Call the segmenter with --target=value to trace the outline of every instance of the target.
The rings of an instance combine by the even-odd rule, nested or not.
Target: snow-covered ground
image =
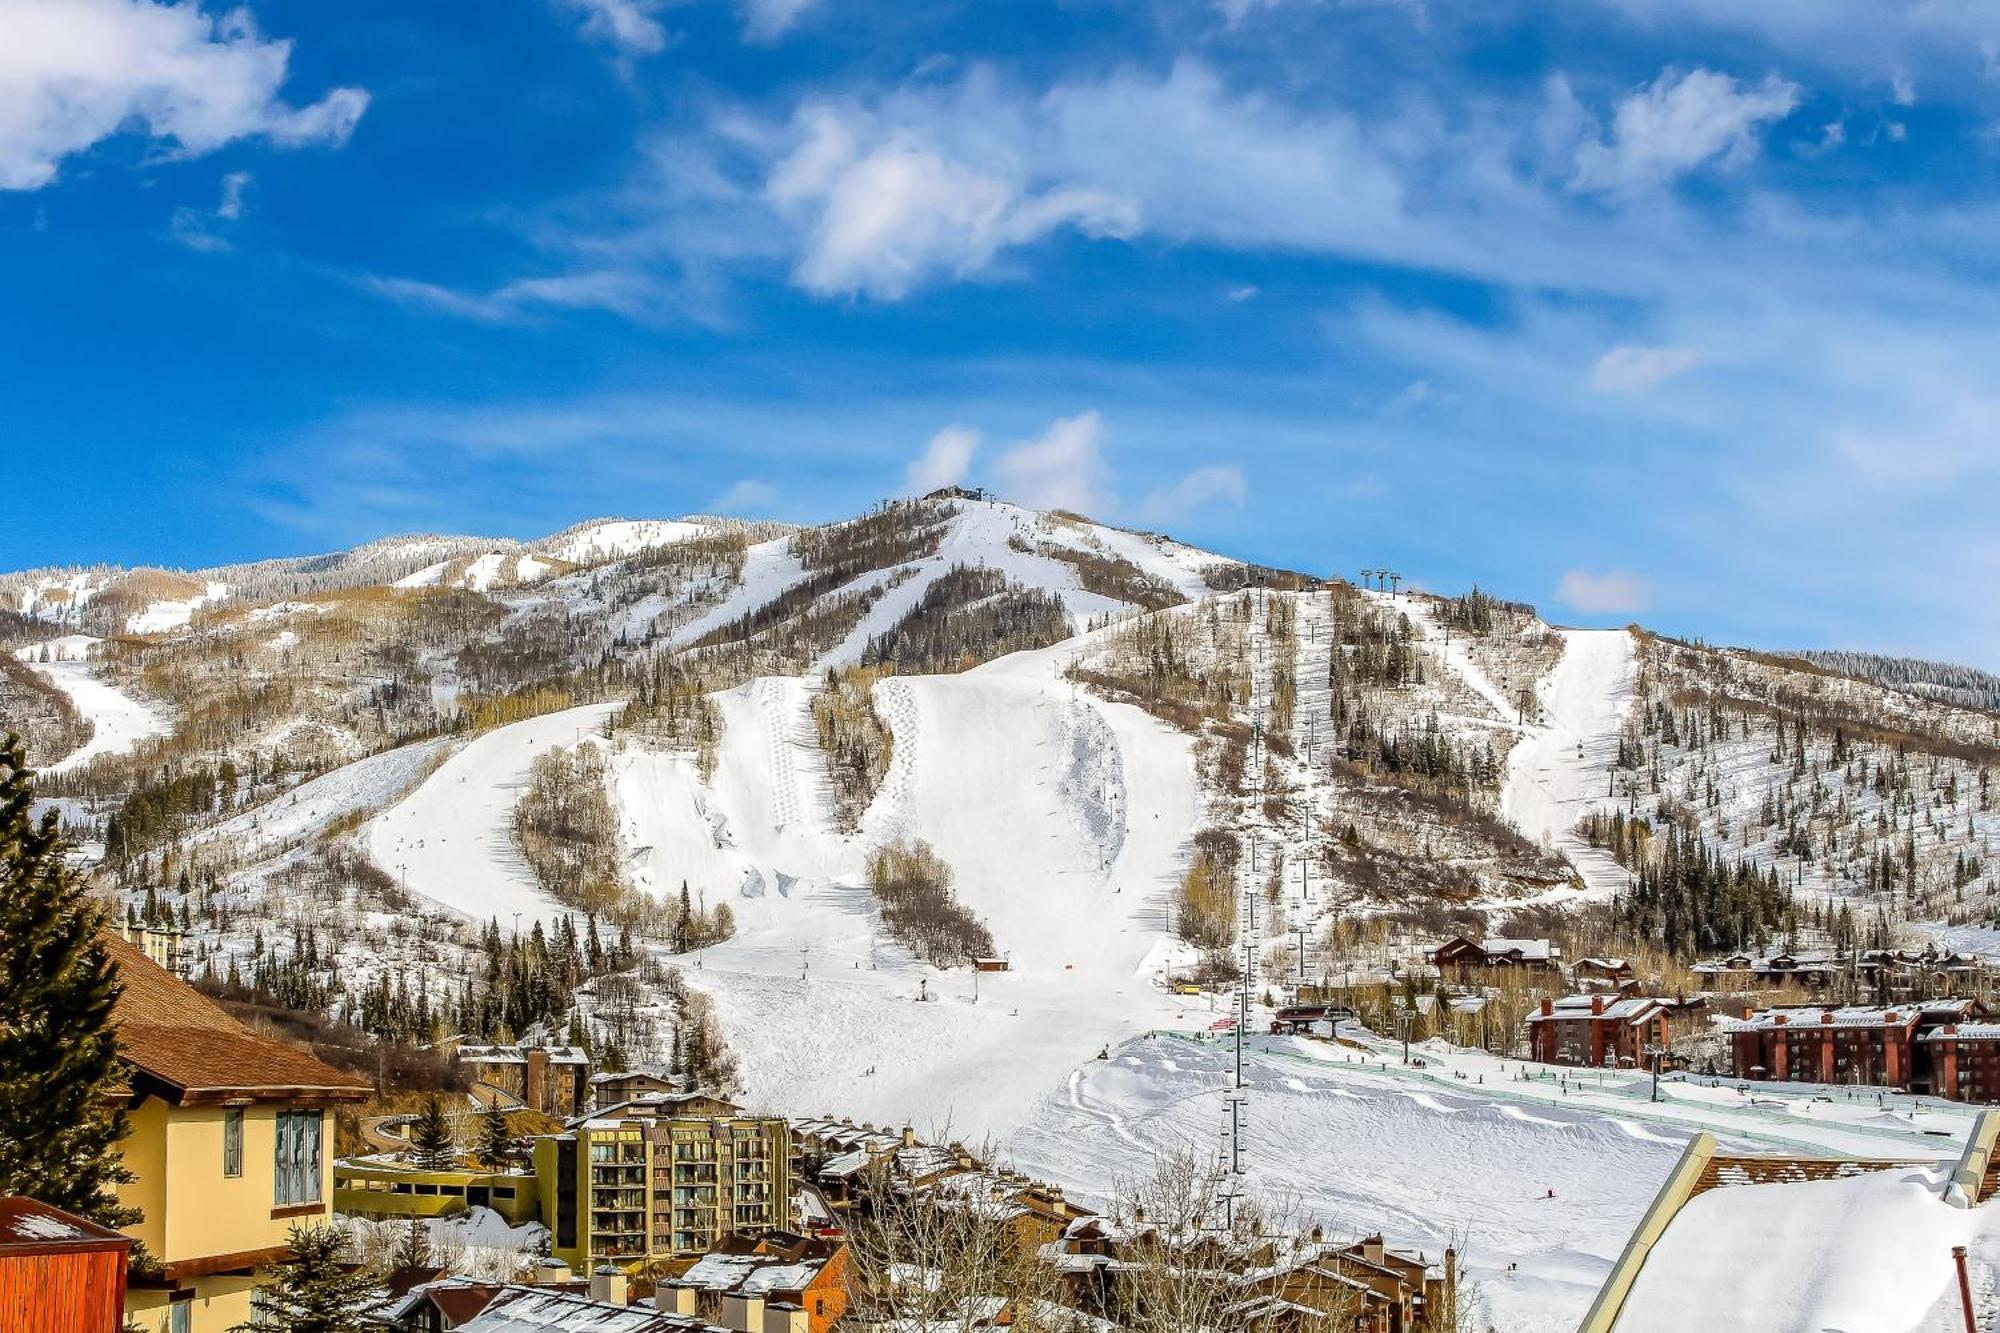
[[[1655,1104],[1647,1075],[1568,1071],[1567,1076],[1432,1041],[1413,1050],[1424,1066],[1402,1066],[1400,1047],[1350,1029],[1351,1047],[1295,1038],[1256,1038],[1246,1063],[1248,1184],[1346,1236],[1382,1230],[1392,1244],[1421,1249],[1435,1262],[1447,1244],[1458,1248],[1487,1320],[1508,1333],[1567,1333],[1580,1317],[1693,1133],[1711,1129],[1728,1150],[1924,1159],[1956,1156],[1973,1117],[1967,1108],[1929,1102],[1910,1120],[1910,1098],[1880,1108],[1872,1094],[1821,1101],[1818,1087],[1740,1094],[1733,1083],[1667,1079]],[[1232,1062],[1228,1040],[1183,1032],[1137,1039],[1081,1066],[1004,1145],[1012,1162],[1087,1199],[1101,1198],[1114,1182],[1142,1178],[1163,1153],[1218,1142]],[[1707,1323],[1705,1329],[1765,1325]]]
[[[225,583],[206,581],[204,591],[189,598],[153,602],[143,610],[128,617],[125,626],[128,633],[145,635],[165,633],[186,627],[197,609],[224,599],[229,591]]]
[[[62,660],[39,662],[41,644],[20,651],[24,661],[66,694],[79,713],[95,726],[90,741],[45,770],[51,773],[68,772],[102,756],[124,754],[146,739],[167,734],[171,729],[171,721],[153,708],[93,674],[90,662],[53,648],[50,655]],[[56,645],[71,644],[84,636],[64,636]]]
[[[1170,954],[1160,902],[1182,866],[1198,800],[1187,741],[1133,709],[1088,698],[1059,677],[1066,651],[1018,654],[962,675],[891,680],[879,685],[877,704],[896,736],[892,767],[856,838],[835,832],[804,681],[759,679],[722,696],[725,736],[713,787],[698,785],[686,759],[628,753],[616,760],[616,789],[636,877],[675,893],[682,875],[711,902],[728,893],[738,935],[683,965],[690,979],[714,995],[752,1104],[798,1114],[834,1111],[978,1138],[1013,1126],[1080,1061],[1175,1012],[1154,976]],[[897,836],[925,838],[954,869],[958,897],[989,926],[1011,969],[1002,974],[941,973],[883,938],[862,874],[867,846]]]
[[[252,857],[268,854],[313,836],[337,820],[362,810],[378,809],[403,795],[427,765],[454,743],[447,739],[433,739],[408,745],[357,760],[300,784],[289,792],[197,834],[190,842],[196,846],[224,840],[235,842],[239,853]]]
[[[545,540],[539,544],[553,559],[580,565],[620,557],[702,536],[713,530],[708,525],[682,520],[621,520],[607,519],[584,524]]]
[[[511,819],[534,758],[552,748],[575,744],[620,706],[615,704],[593,704],[552,713],[493,729],[467,744],[407,797],[363,826],[362,845],[371,859],[415,893],[481,922],[494,918],[510,924],[519,912],[524,930],[535,920],[552,921],[563,911],[542,892],[514,845]]]
[[[1560,662],[1538,687],[1542,715],[1511,752],[1501,809],[1529,838],[1539,840],[1566,857],[1577,869],[1591,894],[1605,897],[1624,888],[1629,876],[1606,851],[1591,846],[1575,833],[1576,824],[1591,807],[1610,798],[1609,784],[1625,714],[1631,703],[1636,675],[1634,640],[1626,630],[1560,630],[1566,644]]]

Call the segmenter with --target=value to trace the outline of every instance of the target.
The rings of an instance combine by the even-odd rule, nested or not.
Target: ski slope
[[[144,740],[170,733],[171,721],[153,708],[93,674],[89,661],[79,659],[60,648],[50,653],[63,659],[46,662],[31,660],[41,650],[39,645],[20,652],[29,666],[67,694],[78,713],[94,725],[92,736],[85,744],[45,770],[54,774],[76,769],[100,757],[128,753]],[[82,636],[68,636],[56,644],[67,645]]]
[[[1636,680],[1636,647],[1628,630],[1560,630],[1566,645],[1557,666],[1538,686],[1542,719],[1525,732],[1510,754],[1501,810],[1525,835],[1561,853],[1576,868],[1591,896],[1606,897],[1627,885],[1628,873],[1604,850],[1590,846],[1575,831],[1576,824],[1592,806],[1610,797],[1610,776]]]
[[[683,877],[704,902],[729,901],[737,936],[679,964],[715,1000],[751,1105],[792,1113],[839,1112],[883,1120],[920,1120],[925,1130],[977,1137],[1013,1126],[1082,1060],[1178,1011],[1154,979],[1167,945],[1161,902],[1183,865],[1199,799],[1188,742],[1134,709],[1083,697],[1059,676],[1071,648],[1014,655],[961,675],[891,679],[878,685],[877,706],[895,733],[892,767],[857,836],[837,832],[809,713],[811,685],[795,678],[759,679],[719,696],[726,727],[713,784],[700,784],[690,758],[628,749],[612,758],[628,872],[637,884],[675,894]],[[988,925],[1011,970],[979,976],[922,965],[882,934],[864,876],[867,848],[892,837],[925,838],[955,870],[957,896]]]
[[[496,728],[467,744],[400,802],[364,825],[360,842],[370,858],[409,890],[477,921],[498,920],[511,924],[517,912],[524,931],[535,921],[551,923],[565,912],[541,890],[513,843],[512,818],[534,758],[552,748],[576,744],[621,705],[606,703],[567,709]]]

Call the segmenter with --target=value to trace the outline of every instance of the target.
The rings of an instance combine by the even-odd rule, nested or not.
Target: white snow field
[[[1815,1100],[1819,1087],[1775,1096],[1761,1085],[1753,1102],[1727,1084],[1667,1082],[1655,1104],[1645,1075],[1578,1072],[1521,1081],[1522,1063],[1428,1041],[1415,1048],[1425,1067],[1404,1067],[1398,1046],[1346,1028],[1347,1044],[1259,1036],[1246,1060],[1248,1184],[1345,1237],[1381,1230],[1392,1244],[1420,1249],[1435,1261],[1448,1244],[1459,1249],[1486,1323],[1513,1333],[1568,1333],[1580,1318],[1693,1132],[1711,1128],[1729,1151],[1806,1153],[1922,1159],[1956,1156],[1972,1118],[1968,1108],[1928,1102],[1915,1121],[1879,1108],[1872,1095],[1829,1103]],[[1228,1040],[1159,1034],[1117,1047],[1108,1061],[1087,1060],[1006,1145],[1013,1163],[1086,1199],[1101,1198],[1112,1182],[1142,1178],[1160,1156],[1189,1144],[1204,1151],[1219,1140],[1232,1064]],[[1646,1325],[1701,1333],[1768,1325],[1711,1320]],[[1905,1330],[1913,1324],[1832,1324],[1828,1327]]]
[[[406,793],[426,765],[455,742],[442,738],[422,741],[359,759],[307,780],[286,793],[196,834],[189,842],[196,847],[219,841],[234,842],[238,853],[247,857],[260,857],[313,837],[337,820],[361,810],[378,809]]]
[[[709,525],[683,520],[632,520],[606,519],[582,524],[537,544],[554,558],[571,564],[584,565],[624,556],[702,536],[713,530]]]
[[[1574,864],[1592,896],[1607,896],[1624,888],[1629,876],[1605,850],[1590,846],[1574,831],[1577,823],[1591,807],[1610,798],[1609,777],[1636,680],[1636,648],[1628,630],[1559,630],[1566,643],[1557,667],[1537,685],[1542,711],[1541,722],[1527,729],[1510,754],[1501,810],[1527,837],[1543,842]]]
[[[151,707],[93,674],[91,664],[68,651],[81,636],[67,636],[52,643],[50,656],[61,659],[47,662],[38,661],[42,644],[19,650],[26,664],[68,695],[76,710],[95,726],[91,738],[82,746],[45,770],[51,774],[73,770],[99,757],[127,753],[144,740],[170,732],[171,720]]]
[[[360,842],[370,858],[409,890],[478,921],[495,919],[511,930],[516,912],[525,931],[535,921],[554,921],[564,911],[541,891],[512,842],[512,816],[534,758],[552,748],[575,744],[621,705],[592,704],[540,716],[490,730],[457,752],[411,794],[364,825]]]
[[[1069,649],[1018,654],[961,675],[885,680],[876,702],[896,736],[891,770],[855,838],[834,831],[821,753],[811,734],[808,684],[795,679],[759,679],[721,697],[727,726],[713,787],[702,787],[685,758],[628,752],[614,761],[634,880],[672,894],[683,877],[709,900],[728,892],[738,934],[682,966],[715,999],[752,1104],[792,1113],[833,1112],[881,1120],[916,1120],[927,1131],[977,1139],[1015,1126],[1078,1062],[1176,1012],[1153,977],[1168,954],[1161,899],[1180,871],[1198,800],[1188,742],[1134,709],[1079,696],[1059,675]],[[927,839],[955,870],[957,896],[988,925],[1011,970],[982,976],[924,966],[883,936],[863,876],[867,846],[899,835]]]

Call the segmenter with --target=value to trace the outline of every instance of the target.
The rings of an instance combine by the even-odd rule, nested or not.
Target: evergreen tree
[[[439,1096],[428,1096],[411,1129],[411,1157],[417,1168],[429,1170],[444,1170],[453,1166],[457,1158],[453,1132]]]
[[[489,1107],[482,1118],[482,1134],[479,1155],[490,1167],[505,1167],[514,1157],[514,1145],[509,1129],[507,1115],[496,1103]]]
[[[112,1092],[124,1083],[111,1014],[121,986],[100,938],[101,914],[86,897],[67,862],[53,812],[36,825],[30,817],[35,788],[19,737],[10,734],[0,746],[0,1194],[22,1194],[115,1228],[138,1221],[138,1211],[119,1206],[114,1187],[129,1180],[116,1146],[127,1130],[123,1104]]]
[[[409,1220],[408,1229],[391,1259],[396,1271],[428,1270],[434,1266],[427,1222],[422,1218],[413,1216]]]
[[[365,1333],[373,1327],[372,1312],[379,1300],[374,1279],[360,1269],[350,1269],[343,1260],[344,1236],[330,1225],[307,1228],[293,1226],[287,1238],[292,1257],[273,1266],[272,1280],[254,1290],[252,1320],[237,1326],[230,1333]]]

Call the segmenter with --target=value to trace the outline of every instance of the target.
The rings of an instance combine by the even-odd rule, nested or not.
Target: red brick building
[[[61,1330],[65,1333],[115,1333],[123,1327],[128,1255],[133,1239],[32,1199],[0,1195],[0,1330]]]
[[[1655,997],[1606,995],[1601,993],[1542,999],[1540,1009],[1526,1018],[1532,1059],[1545,1063],[1600,1067],[1612,1062],[1625,1067],[1644,1066],[1654,1051],[1666,1049],[1670,1034],[1671,1005]]]
[[[1927,1052],[1933,1076],[1931,1090],[1936,1096],[1980,1104],[2000,1104],[2000,1023],[1948,1023],[1919,1037],[1918,1046]]]
[[[1902,1088],[1925,1093],[1940,1091],[1933,1043],[1921,1039],[1938,1029],[1986,1015],[1984,1007],[1972,999],[1923,1001],[1896,1007],[1862,1007],[1790,1006],[1755,1012],[1729,1024],[1737,1078]]]

